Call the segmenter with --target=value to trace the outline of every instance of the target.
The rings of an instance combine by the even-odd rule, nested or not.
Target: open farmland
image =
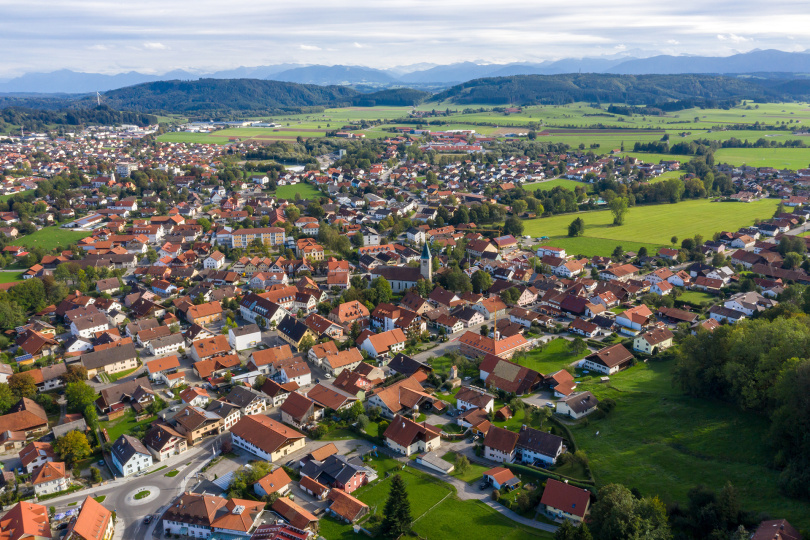
[[[609,256],[617,244],[626,250],[636,250],[643,245],[652,250],[669,245],[672,235],[682,239],[700,234],[709,239],[713,234],[724,230],[735,231],[741,227],[751,225],[756,218],[764,219],[772,216],[778,202],[771,198],[750,203],[716,202],[703,199],[684,201],[674,204],[665,204],[631,207],[628,212],[623,226],[612,226],[613,214],[607,210],[560,215],[529,220],[524,220],[525,234],[535,237],[548,236],[544,244],[565,248],[570,253],[576,254]],[[571,238],[566,235],[568,226],[576,217],[581,217],[585,223],[585,233],[583,237]]]
[[[765,416],[740,412],[731,404],[689,397],[671,384],[674,361],[652,361],[611,376],[609,385],[601,384],[598,377],[588,377],[577,389],[591,391],[600,399],[610,398],[616,401],[616,408],[608,417],[576,426],[572,430],[577,445],[589,455],[591,469],[599,485],[616,482],[637,488],[645,495],[657,494],[667,503],[678,501],[684,505],[688,490],[700,484],[718,488],[730,481],[737,489],[742,507],[755,513],[762,512],[786,518],[797,527],[806,528],[810,523],[806,502],[788,498],[780,493],[777,484],[778,471],[769,467],[773,451],[768,445],[768,421]]]

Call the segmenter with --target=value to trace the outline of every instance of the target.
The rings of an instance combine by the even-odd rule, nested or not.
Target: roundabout
[[[157,498],[160,492],[159,488],[155,486],[142,486],[130,492],[126,496],[125,501],[127,505],[132,505],[134,506],[146,504]]]

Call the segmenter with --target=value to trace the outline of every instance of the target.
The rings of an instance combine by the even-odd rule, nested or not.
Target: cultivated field
[[[629,209],[623,226],[612,226],[613,214],[607,210],[560,215],[529,220],[524,220],[525,234],[533,237],[548,236],[549,240],[542,244],[565,248],[570,253],[576,254],[608,256],[618,244],[626,251],[635,250],[644,245],[652,252],[658,248],[669,246],[671,237],[676,235],[679,240],[699,234],[709,240],[715,232],[726,230],[735,231],[744,226],[752,225],[756,218],[764,219],[772,216],[778,202],[771,198],[750,203],[716,202],[702,199],[682,201],[676,204],[664,204],[633,207]],[[573,238],[567,237],[567,228],[576,217],[581,217],[585,223],[585,233],[583,237]]]
[[[678,501],[684,505],[688,489],[703,484],[718,490],[729,481],[737,488],[743,509],[787,519],[798,528],[810,528],[810,505],[806,502],[781,496],[777,487],[778,472],[769,467],[776,449],[768,445],[768,421],[764,416],[742,413],[730,404],[688,397],[672,385],[673,361],[651,361],[610,377],[609,385],[601,384],[596,376],[588,379],[577,388],[591,391],[600,399],[611,398],[616,401],[616,408],[608,417],[601,420],[592,419],[587,425],[574,427],[572,431],[578,446],[588,454],[592,471],[599,485],[614,482],[637,488],[645,495],[657,494],[666,502]]]

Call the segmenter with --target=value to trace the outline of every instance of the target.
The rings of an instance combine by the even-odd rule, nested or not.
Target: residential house
[[[237,447],[248,451],[271,463],[279,461],[291,453],[302,449],[305,445],[305,436],[281,423],[262,415],[244,416],[231,430],[232,444]]]
[[[404,416],[396,415],[384,433],[383,438],[387,447],[398,453],[409,456],[415,453],[429,452],[441,447],[441,429],[424,422],[418,423]]]
[[[147,469],[153,464],[153,456],[140,440],[125,434],[120,437],[114,442],[110,452],[112,458],[113,466],[125,477]]]
[[[629,367],[634,360],[632,353],[625,348],[622,344],[616,344],[595,352],[585,357],[581,365],[584,368],[608,375],[611,375]]]
[[[71,474],[65,470],[65,463],[61,462],[46,462],[33,471],[31,481],[37,496],[49,495],[67,490],[70,485]]]
[[[639,352],[653,355],[659,352],[667,349],[673,345],[674,334],[668,328],[655,328],[635,337],[633,344],[633,350]]]
[[[572,418],[577,419],[581,418],[595,411],[599,402],[591,392],[587,391],[573,394],[561,400],[556,403],[556,410],[557,414],[566,415]]]
[[[548,479],[540,503],[545,509],[548,514],[558,519],[566,519],[575,522],[581,523],[584,521],[589,509],[591,494],[588,490],[563,482],[553,479]]]

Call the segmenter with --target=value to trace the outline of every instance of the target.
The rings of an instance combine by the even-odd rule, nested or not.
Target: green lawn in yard
[[[448,374],[452,365],[457,365],[460,376],[465,376],[478,377],[479,371],[471,365],[464,367],[466,366],[459,365],[457,361],[451,360],[449,357],[441,356],[428,361],[428,362],[437,374]],[[466,369],[465,372],[461,370]]]
[[[521,525],[501,515],[495,510],[478,500],[462,501],[454,497],[449,497],[415,523],[412,529],[423,538],[428,538],[432,540],[448,540],[462,538],[466,540],[517,540],[540,539],[549,540],[553,538],[553,534]]]
[[[441,426],[442,431],[446,433],[463,433],[464,429],[455,422],[451,422]]]
[[[677,299],[691,304],[698,305],[704,302],[712,303],[717,302],[718,298],[717,296],[702,291],[690,290],[683,292]]]
[[[128,434],[134,427],[138,426],[147,425],[153,422],[156,418],[156,416],[151,416],[139,422],[135,422],[135,415],[133,411],[128,411],[125,415],[118,419],[112,421],[100,422],[101,427],[107,430],[111,442],[114,441],[123,434]]]
[[[47,250],[51,250],[59,246],[65,249],[70,245],[75,243],[91,234],[90,232],[85,232],[73,231],[61,228],[56,225],[51,227],[46,227],[31,234],[19,238],[14,241],[14,244],[30,248],[39,247]]]
[[[277,197],[283,199],[294,199],[296,194],[300,194],[302,199],[315,199],[324,195],[321,192],[311,185],[306,183],[299,183],[294,185],[278,186],[278,187],[274,194]]]
[[[672,235],[681,239],[700,234],[705,238],[711,238],[714,233],[725,230],[732,231],[752,224],[756,218],[771,218],[777,204],[776,199],[768,199],[747,203],[725,202],[711,202],[706,199],[681,201],[675,204],[665,204],[630,207],[623,226],[612,226],[613,216],[609,210],[565,214],[523,221],[525,235],[550,237],[542,244],[564,248],[571,254],[598,255],[609,256],[617,245],[621,245],[625,251],[636,251],[642,246],[646,246],[651,253],[655,253],[659,247],[669,247]],[[583,237],[573,238],[567,237],[567,228],[576,217],[581,217],[585,223],[585,233]]]
[[[366,434],[372,437],[377,437],[380,435],[379,430],[379,422],[369,422],[365,429]]]
[[[453,492],[452,486],[420,471],[411,468],[407,468],[398,472],[405,483],[411,507],[411,513],[414,519],[420,516],[447,495]],[[392,476],[371,485],[363,487],[356,491],[353,495],[370,506],[370,514],[381,513],[388,495]]]
[[[357,433],[350,429],[344,428],[337,428],[327,433],[327,434],[322,437],[323,440],[345,440],[357,438]]]
[[[454,470],[450,475],[467,483],[471,483],[476,481],[482,477],[484,472],[486,472],[490,468],[471,462],[467,470],[463,473]],[[448,452],[441,457],[450,463],[455,465],[457,454],[454,452]]]
[[[458,392],[462,387],[457,387],[452,389],[449,393],[437,393],[437,396],[441,398],[442,400],[452,404],[455,406],[457,402],[456,397],[455,397]]]
[[[583,357],[569,353],[569,347],[570,341],[560,338],[550,341],[540,349],[536,349],[519,358],[518,363],[545,375],[550,374],[563,369],[571,363]]]
[[[115,382],[130,375],[140,368],[140,366],[127,370],[123,371],[113,374],[107,374],[111,382]]]
[[[0,271],[0,283],[9,283],[23,280],[23,272],[13,272],[15,271],[8,272],[4,271]]]
[[[589,456],[590,466],[598,485],[615,482],[637,488],[645,495],[657,494],[666,502],[678,501],[684,505],[688,490],[700,483],[718,491],[729,481],[736,487],[742,507],[749,511],[785,518],[798,528],[810,528],[810,503],[785,497],[778,490],[778,470],[771,468],[775,449],[768,444],[769,423],[766,416],[741,412],[732,405],[685,396],[672,383],[673,361],[652,361],[611,376],[609,384],[600,384],[598,377],[586,377],[578,389],[591,391],[600,399],[611,398],[616,401],[616,409],[604,420],[591,419],[588,425],[573,426],[572,431],[577,444]]]

